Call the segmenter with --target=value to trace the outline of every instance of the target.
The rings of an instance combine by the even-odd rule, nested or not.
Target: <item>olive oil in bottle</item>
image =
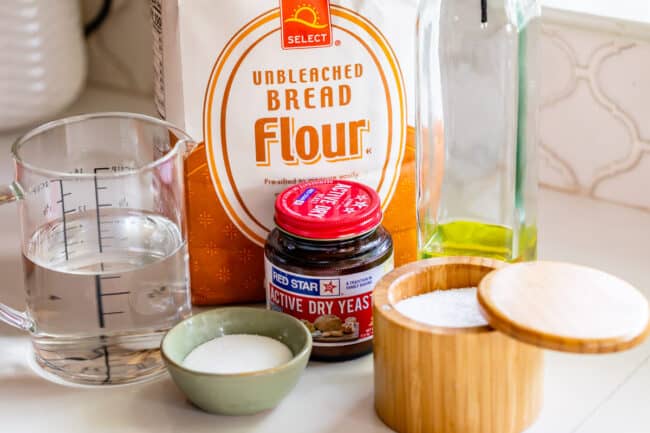
[[[537,231],[535,227],[528,227],[519,231],[519,240],[515,239],[512,229],[504,226],[468,221],[455,221],[438,225],[431,230],[432,234],[428,241],[423,246],[420,251],[420,259],[448,256],[481,256],[511,262],[535,260],[536,256]]]

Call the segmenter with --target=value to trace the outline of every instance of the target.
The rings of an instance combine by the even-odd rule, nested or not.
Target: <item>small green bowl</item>
[[[193,316],[183,321],[170,330],[164,338],[161,345],[162,356],[175,383],[194,404],[207,412],[226,415],[247,415],[274,408],[296,385],[309,360],[312,346],[312,339],[308,330],[299,320],[282,313],[256,308],[233,307],[216,309]],[[287,363],[274,368],[256,372],[236,374],[221,374],[203,373],[188,369],[182,366],[185,357],[196,347],[215,338],[233,334],[250,334],[271,337],[287,345],[295,356]]]

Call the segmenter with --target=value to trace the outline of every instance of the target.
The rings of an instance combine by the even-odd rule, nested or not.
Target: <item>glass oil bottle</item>
[[[537,0],[422,0],[420,6],[418,22],[417,82],[418,212],[419,252],[420,258],[456,255],[483,256],[512,262],[536,259],[537,247],[536,201],[537,190],[536,155],[538,111],[537,43],[539,27],[540,6]]]

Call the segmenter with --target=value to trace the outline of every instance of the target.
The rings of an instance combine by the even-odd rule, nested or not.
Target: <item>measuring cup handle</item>
[[[29,331],[33,330],[33,323],[25,313],[16,310],[10,307],[0,303],[0,320],[8,324],[23,330]],[[0,185],[0,205],[12,202],[20,199],[23,197],[22,190],[18,184],[14,183],[9,185]]]
[[[14,183],[7,185],[0,185],[0,205],[12,202],[22,198],[23,197],[22,190],[18,184]]]
[[[32,332],[34,329],[34,324],[31,319],[27,317],[26,313],[18,311],[4,304],[0,303],[0,321],[25,331]]]

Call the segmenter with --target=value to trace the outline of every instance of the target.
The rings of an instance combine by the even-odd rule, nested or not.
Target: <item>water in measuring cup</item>
[[[187,247],[176,224],[163,217],[136,211],[107,209],[102,211],[101,220],[95,211],[80,213],[41,227],[32,235],[24,253],[25,278],[28,310],[36,325],[33,338],[37,361],[43,368],[72,381],[97,384],[131,382],[150,377],[165,371],[158,347],[165,332],[190,312],[187,275]]]

